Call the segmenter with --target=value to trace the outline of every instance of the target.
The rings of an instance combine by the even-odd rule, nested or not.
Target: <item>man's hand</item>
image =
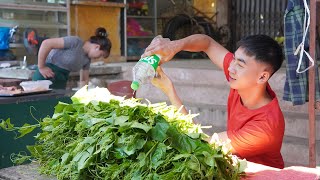
[[[155,37],[150,44],[146,49],[144,53],[144,54],[141,55],[142,58],[148,56],[152,56],[150,55],[157,54],[161,56],[161,57],[159,65],[168,61],[172,59],[177,52],[175,52],[175,49],[177,49],[176,44],[168,38],[164,38],[160,35],[159,35]]]
[[[160,66],[158,66],[157,71],[158,74],[157,77],[153,78],[153,79],[151,82],[154,86],[160,89],[166,94],[170,101],[172,105],[179,109],[182,114],[188,114],[188,113],[186,109],[183,105],[181,100],[178,96],[172,82],[166,74],[165,74]]]
[[[44,78],[48,79],[49,78],[53,78],[55,74],[54,73],[49,67],[43,66],[45,67],[39,68],[39,72],[41,73]]]
[[[160,66],[158,66],[157,71],[157,77],[153,78],[153,80],[151,81],[154,86],[160,89],[167,95],[169,95],[173,88],[173,86],[172,82],[166,74],[165,74]]]

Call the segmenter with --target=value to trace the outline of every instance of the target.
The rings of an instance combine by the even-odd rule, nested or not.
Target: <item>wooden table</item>
[[[288,167],[284,169],[279,169],[266,166],[250,162],[248,162],[248,166],[246,170],[247,177],[241,179],[244,180],[320,180],[320,169],[303,167],[299,166],[294,166]],[[18,179],[29,180],[39,179],[44,180],[56,180],[56,177],[50,177],[37,174],[37,164],[29,164],[27,165],[23,165],[2,169],[0,169],[0,179],[2,178],[8,180],[14,180]]]
[[[320,167],[316,168],[311,168],[299,166],[292,166],[281,169],[271,167],[251,162],[248,162],[248,165],[245,171],[247,176],[241,179],[246,180],[320,180]]]

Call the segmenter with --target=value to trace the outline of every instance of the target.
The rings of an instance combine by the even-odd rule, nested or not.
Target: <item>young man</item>
[[[159,37],[154,39],[148,47],[142,57],[154,54],[159,54],[162,58],[160,64],[170,60],[178,52],[182,50],[196,52],[204,51],[215,65],[223,69],[230,86],[230,90],[227,108],[228,112],[227,121],[227,131],[218,134],[220,139],[224,140],[231,139],[231,152],[250,161],[278,168],[284,168],[284,163],[280,151],[283,138],[285,125],[284,118],[275,94],[268,84],[270,77],[280,68],[283,61],[283,55],[281,47],[271,38],[265,35],[259,35],[249,36],[241,40],[234,55],[207,35],[195,34],[180,40],[172,41],[168,39]],[[176,92],[174,87],[171,81],[162,70],[160,66],[157,70],[159,76],[154,78],[152,82],[155,86],[161,89],[168,97],[172,104],[179,108],[181,107],[182,103]],[[186,109],[183,109],[182,113],[187,113]]]

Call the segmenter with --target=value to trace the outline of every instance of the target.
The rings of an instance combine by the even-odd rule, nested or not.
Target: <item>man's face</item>
[[[252,57],[249,56],[245,54],[244,50],[240,47],[241,48],[238,48],[236,52],[233,60],[230,64],[229,69],[228,67],[229,75],[229,83],[231,88],[239,90],[250,88],[254,87],[260,83],[262,83],[261,78],[261,77],[265,75],[266,71],[266,65],[263,64],[256,61],[254,56]]]

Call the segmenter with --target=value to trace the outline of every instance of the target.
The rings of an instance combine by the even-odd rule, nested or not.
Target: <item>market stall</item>
[[[10,117],[13,119],[26,119],[26,117],[16,117],[16,114],[23,115],[31,114],[34,115],[31,111],[37,110],[43,108],[50,111],[48,115],[52,114],[53,106],[57,104],[57,101],[62,99],[65,101],[69,101],[70,94],[65,92],[59,92],[56,91],[52,92],[47,92],[43,94],[30,94],[30,96],[20,96],[12,98],[4,97],[0,101],[7,105],[2,109],[9,114],[2,117],[2,111],[0,119],[7,119],[4,117]],[[320,179],[319,169],[314,168],[298,167],[293,166],[283,169],[278,169],[249,162],[246,171],[247,177],[243,179],[315,179]],[[11,179],[19,178],[22,179],[55,179],[48,177],[40,176],[37,172],[37,166],[33,164],[29,165],[26,165],[2,169],[0,171],[0,178]],[[314,93],[314,77],[314,72],[311,68],[309,75],[310,81],[309,87],[310,92],[309,113],[310,136],[309,140],[310,146],[310,167],[316,167],[315,150],[315,124]],[[23,104],[26,111],[19,111],[16,104]],[[314,48],[311,44],[311,55],[315,58]],[[45,110],[39,110],[42,114],[37,118],[43,118]],[[311,43],[313,43],[313,38],[311,29]],[[48,97],[55,100],[48,102]],[[311,28],[314,26],[311,17]],[[311,16],[314,15],[312,9],[311,10]],[[315,0],[310,4],[315,3],[317,1]],[[21,141],[15,141],[20,144],[21,144]],[[27,117],[32,120],[33,117]],[[1,155],[4,157],[9,155]],[[12,152],[12,149],[7,152]],[[13,150],[16,151],[17,147]],[[17,124],[18,126],[23,124]]]

